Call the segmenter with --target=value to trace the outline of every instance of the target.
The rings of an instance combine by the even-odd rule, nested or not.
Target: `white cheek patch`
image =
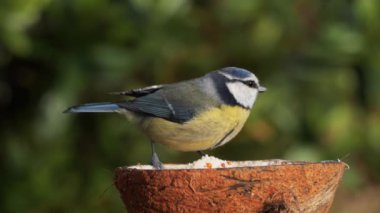
[[[258,91],[257,90],[257,89],[249,87],[241,82],[237,81],[233,81],[235,82],[229,82],[228,81],[227,86],[230,92],[238,103],[247,108],[251,108],[253,105],[256,99]]]

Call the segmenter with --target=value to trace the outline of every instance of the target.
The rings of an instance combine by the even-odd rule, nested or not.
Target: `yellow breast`
[[[215,108],[204,112],[196,116],[191,120],[182,124],[172,122],[159,118],[153,118],[147,119],[141,124],[144,131],[150,138],[153,142],[162,144],[179,151],[195,151],[211,149],[220,145],[222,145],[230,140],[238,134],[242,128],[249,115],[249,110],[236,106],[230,106],[224,105],[219,108]]]

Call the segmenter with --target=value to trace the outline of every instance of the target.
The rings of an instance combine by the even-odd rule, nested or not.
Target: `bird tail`
[[[122,108],[116,103],[92,103],[88,104],[85,104],[81,105],[73,106],[64,111],[64,113],[98,113],[113,112],[117,112],[121,110]]]

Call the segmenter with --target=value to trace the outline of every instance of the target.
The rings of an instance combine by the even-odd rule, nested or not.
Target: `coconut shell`
[[[114,181],[128,212],[259,212],[328,212],[333,202],[335,192],[346,168],[346,164],[339,161],[333,161],[317,163],[268,160],[266,165],[225,168],[214,168],[190,169],[181,169],[177,165],[176,169],[164,169],[160,170],[150,169],[142,169],[127,167],[120,167],[115,170]]]

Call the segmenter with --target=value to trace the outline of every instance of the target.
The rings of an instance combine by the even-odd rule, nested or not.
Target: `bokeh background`
[[[332,212],[377,212],[380,206],[380,1],[374,0],[346,0],[324,1],[295,0],[291,1],[243,0],[226,1],[146,0],[0,0],[0,212],[124,212],[123,206],[112,184],[113,170],[119,166],[150,162],[150,146],[146,137],[134,126],[117,114],[80,114],[70,115],[61,113],[69,106],[87,102],[118,101],[124,98],[107,95],[107,92],[124,90],[155,84],[168,83],[200,76],[210,71],[227,66],[236,66],[252,70],[269,90],[260,96],[245,127],[233,143],[207,153],[224,159],[247,160],[276,158],[317,161],[329,159],[342,159],[352,167],[345,175],[334,202]],[[185,163],[199,158],[195,153],[182,153],[159,147],[158,152],[164,162]]]

